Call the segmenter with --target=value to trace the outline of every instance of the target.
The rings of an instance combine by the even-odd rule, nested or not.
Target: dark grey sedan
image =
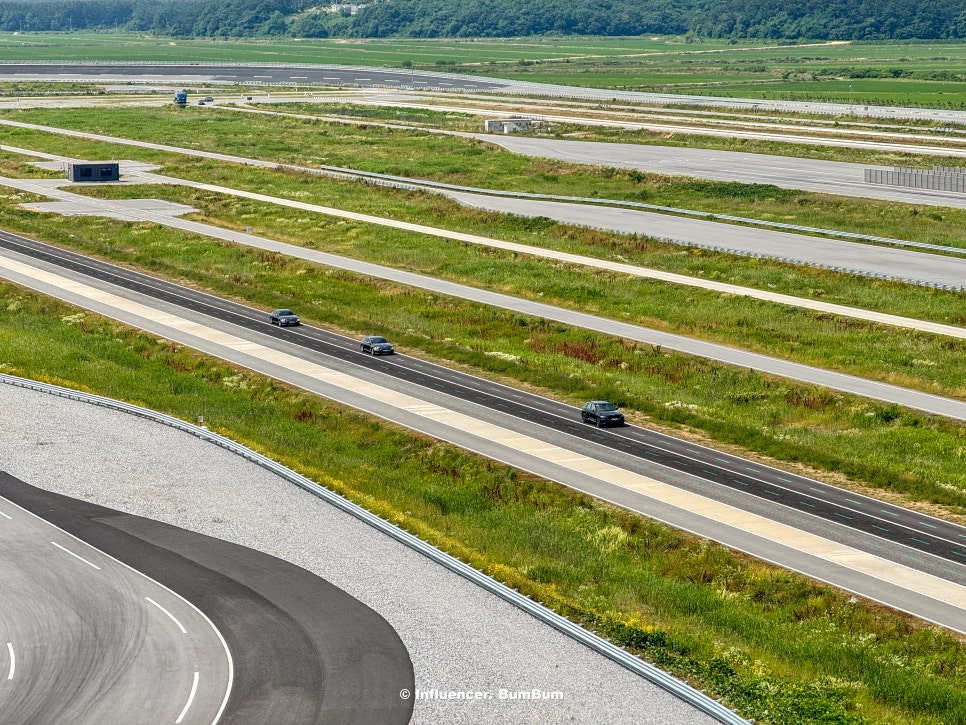
[[[300,321],[297,315],[289,309],[278,309],[270,312],[270,322],[274,325],[276,324],[280,326],[296,326],[300,324]]]
[[[363,353],[368,353],[372,355],[390,354],[394,354],[394,347],[386,338],[379,336],[366,336],[360,343],[360,348]]]
[[[609,426],[607,425],[623,426],[625,422],[623,415],[617,407],[611,403],[606,401],[591,401],[585,404],[581,412],[582,421],[585,423],[593,423],[599,427]]]

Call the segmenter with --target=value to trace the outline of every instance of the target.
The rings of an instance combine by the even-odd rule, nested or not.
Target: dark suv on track
[[[360,343],[360,348],[363,353],[368,353],[372,355],[390,354],[394,354],[394,347],[386,338],[379,336],[366,336]]]
[[[606,401],[591,401],[585,404],[581,412],[581,418],[584,423],[593,423],[599,427],[609,426],[607,425],[623,426],[625,422],[623,415],[617,407],[611,403]]]
[[[290,310],[286,309],[277,309],[270,313],[270,322],[274,325],[276,324],[280,326],[296,326],[300,324],[300,320],[296,314]]]

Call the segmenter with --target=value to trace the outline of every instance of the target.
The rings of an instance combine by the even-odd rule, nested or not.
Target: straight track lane
[[[927,570],[958,583],[966,583],[966,528],[861,495],[633,425],[617,430],[599,430],[579,423],[579,412],[572,406],[403,355],[377,359],[359,354],[356,341],[316,328],[305,327],[280,329],[267,325],[264,312],[57,248],[0,233],[0,241],[52,263],[152,297],[215,320],[272,338],[311,358],[320,355],[379,380],[387,377],[474,405],[530,435],[561,444],[564,437],[583,452],[622,467],[650,475],[662,469],[679,485],[687,485],[683,478],[698,479],[723,492],[728,490],[860,533],[865,536],[922,553],[921,561],[937,560]]]

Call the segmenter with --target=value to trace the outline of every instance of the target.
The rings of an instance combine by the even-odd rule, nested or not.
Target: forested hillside
[[[780,0],[522,0],[377,0],[351,15],[348,9],[332,12],[331,5],[313,6],[310,0],[235,0],[223,2],[204,0],[80,0],[54,2],[47,0],[0,2],[0,30],[56,31],[109,28],[184,37],[249,37],[268,36],[317,37],[511,37],[553,33],[587,35],[693,34],[713,38],[825,39],[858,40],[966,38],[966,0],[804,0],[795,4]]]

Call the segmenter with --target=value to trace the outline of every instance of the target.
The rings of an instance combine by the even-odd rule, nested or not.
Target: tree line
[[[795,4],[782,0],[514,0],[375,0],[353,15],[346,9],[331,13],[331,5],[316,6],[307,0],[236,0],[218,3],[207,0],[23,0],[0,3],[0,29],[11,31],[53,31],[117,29],[177,37],[355,37],[359,38],[516,37],[547,34],[617,36],[690,34],[710,38],[753,39],[878,40],[895,39],[956,39],[966,37],[966,0],[804,0]]]

